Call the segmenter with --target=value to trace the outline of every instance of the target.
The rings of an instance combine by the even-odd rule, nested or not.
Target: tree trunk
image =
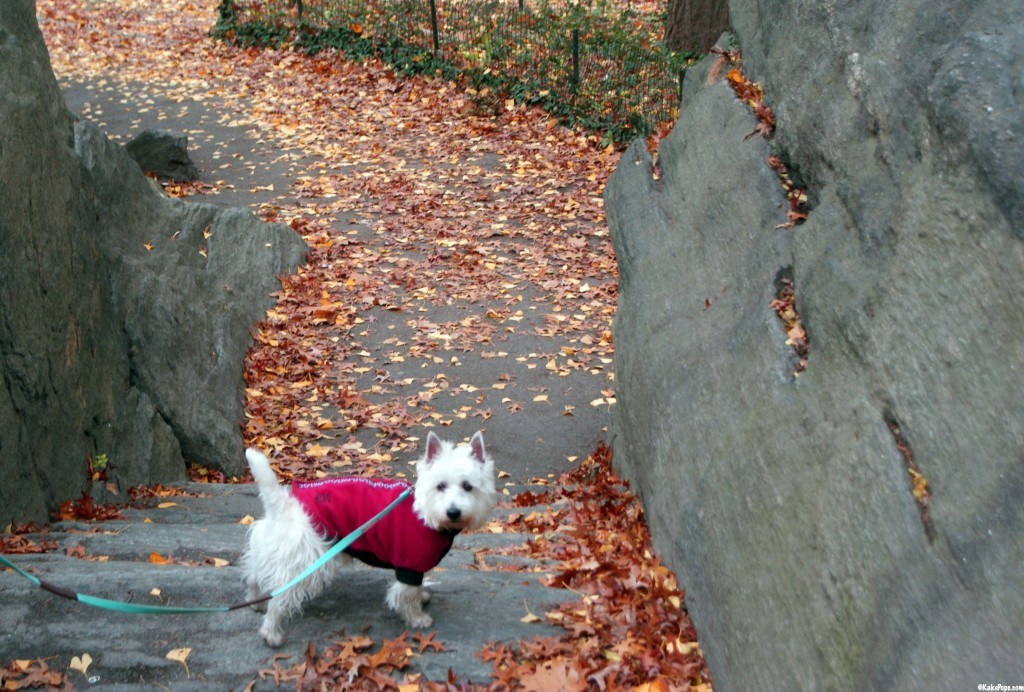
[[[665,28],[665,42],[669,49],[682,52],[689,51],[704,53],[712,47],[720,36],[729,26],[728,0],[669,0]]]

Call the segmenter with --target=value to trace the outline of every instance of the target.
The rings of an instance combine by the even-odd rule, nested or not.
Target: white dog
[[[412,494],[343,552],[365,563],[396,570],[396,581],[388,590],[386,603],[412,627],[430,627],[433,619],[422,609],[430,595],[422,585],[423,574],[437,565],[461,530],[477,528],[485,522],[496,503],[494,463],[486,452],[481,431],[476,433],[468,446],[457,447],[428,433],[425,454],[416,463],[417,480]],[[328,550],[333,542],[348,535],[390,503],[410,485],[404,481],[361,478],[337,478],[292,484],[290,490],[280,485],[265,455],[251,448],[245,452],[265,510],[265,517],[253,523],[241,561],[249,599],[255,599],[288,583]],[[334,573],[329,563],[289,590],[269,600],[259,633],[270,646],[280,646],[285,639],[284,622],[301,610],[303,603],[324,590]]]

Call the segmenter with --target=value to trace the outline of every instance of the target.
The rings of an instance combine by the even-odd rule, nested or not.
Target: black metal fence
[[[680,75],[689,57],[667,51],[662,43],[663,12],[639,10],[621,0],[595,0],[558,4],[547,0],[237,0],[224,0],[216,33],[223,38],[244,44],[279,44],[291,42],[310,51],[334,46],[355,57],[375,54],[406,72],[437,73],[458,79],[479,91],[540,105],[567,123],[604,133],[607,141],[625,142],[655,130],[661,123],[672,122],[678,115]]]

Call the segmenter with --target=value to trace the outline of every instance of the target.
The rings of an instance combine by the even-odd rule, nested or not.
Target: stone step
[[[260,615],[246,608],[231,612],[181,615],[131,615],[92,607],[48,593],[8,569],[0,573],[0,660],[47,658],[54,667],[66,668],[72,657],[87,653],[94,659],[87,676],[71,673],[78,688],[215,690],[242,689],[256,679],[255,689],[274,689],[271,680],[259,680],[259,670],[272,667],[276,653],[292,656],[279,664],[285,667],[301,662],[310,641],[321,650],[343,636],[363,633],[377,641],[398,637],[408,628],[382,604],[392,573],[356,564],[349,568],[290,625],[287,642],[278,650],[268,648],[258,636]],[[38,538],[57,541],[58,549],[47,553],[5,556],[20,567],[63,588],[94,596],[136,603],[222,607],[245,599],[238,559],[247,530],[240,518],[261,511],[253,486],[203,486],[203,497],[174,496],[157,502],[174,502],[172,507],[125,510],[126,521],[62,522]],[[507,642],[557,634],[557,629],[543,623],[522,622],[528,612],[540,615],[574,595],[542,586],[544,563],[523,558],[489,554],[481,564],[476,551],[522,545],[527,535],[481,531],[459,536],[452,551],[427,578],[434,596],[428,608],[436,623],[431,630],[447,650],[416,654],[411,668],[438,682],[446,679],[450,668],[462,682],[488,683],[491,667],[476,655],[487,641]],[[168,651],[191,648],[185,665],[166,659]],[[174,559],[170,565],[150,562],[152,552]],[[93,559],[82,559],[65,554],[79,546]],[[215,557],[228,562],[222,567],[181,562],[201,563]],[[499,508],[494,516],[523,510]]]

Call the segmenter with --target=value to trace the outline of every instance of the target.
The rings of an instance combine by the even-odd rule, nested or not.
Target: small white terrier
[[[425,453],[416,463],[417,480],[412,494],[344,551],[349,559],[354,558],[373,566],[395,569],[396,581],[387,591],[386,603],[411,627],[431,627],[432,619],[423,609],[431,594],[422,586],[423,574],[437,565],[461,530],[478,528],[487,520],[496,503],[494,462],[485,451],[482,433],[477,431],[468,446],[455,446],[428,433]],[[241,560],[249,600],[287,584],[340,540],[378,513],[410,485],[404,481],[360,478],[336,478],[310,482],[296,482],[288,489],[280,485],[265,455],[252,448],[246,454],[266,515],[252,524]],[[319,594],[331,580],[337,563],[329,563],[289,590],[269,600],[260,630],[261,637],[274,648],[285,640],[284,623],[301,610],[303,603]]]

